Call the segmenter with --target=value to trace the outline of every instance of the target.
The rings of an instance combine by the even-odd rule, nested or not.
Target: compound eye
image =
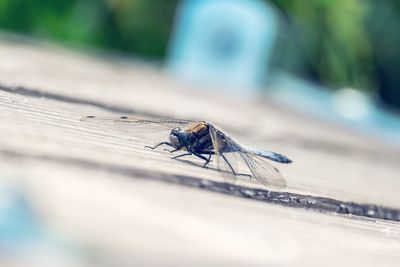
[[[177,127],[173,129],[172,128],[171,134],[175,134],[181,131],[182,130],[178,127]]]
[[[179,149],[180,148],[180,144],[179,140],[177,136],[173,134],[170,134],[169,138],[170,140],[171,145],[176,149]]]

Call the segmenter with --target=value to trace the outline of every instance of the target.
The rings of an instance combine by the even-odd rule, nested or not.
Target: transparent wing
[[[284,179],[278,169],[273,166],[265,159],[259,156],[251,154],[244,152],[239,152],[240,156],[245,162],[247,166],[251,172],[253,176],[257,181],[266,186],[272,186],[280,188],[285,188],[286,186]]]
[[[237,153],[228,153],[226,149],[228,145],[226,141],[228,137],[224,133],[217,129],[212,124],[208,124],[209,128],[209,133],[212,141],[213,147],[215,153],[216,163],[218,170],[222,173],[225,178],[230,178],[228,179],[236,181],[236,177],[234,174],[240,175],[238,167],[238,160]]]
[[[233,182],[237,181],[237,176],[242,174],[239,171],[238,164],[238,160],[237,153],[225,153],[221,152],[217,158],[217,165],[218,169],[224,177]]]
[[[234,154],[238,154],[245,164],[250,171],[252,175],[257,181],[266,186],[272,186],[280,188],[286,187],[286,184],[279,170],[272,165],[264,158],[260,156],[246,152],[246,150],[228,136],[225,136],[225,141],[226,145],[224,150]]]
[[[195,122],[191,120],[174,119],[170,118],[150,118],[130,117],[126,116],[114,117],[107,117],[89,116],[85,116],[80,119],[81,121],[94,123],[95,122],[102,123],[123,124],[129,126],[127,127],[148,126],[164,129],[171,129],[175,127],[184,127]]]
[[[153,145],[162,140],[168,140],[169,133],[173,128],[178,127],[183,128],[190,125],[194,121],[166,118],[156,118],[128,116],[113,117],[91,116],[84,116],[80,120],[89,124],[91,128],[95,128],[101,131],[105,131],[114,133],[128,139],[135,138],[148,141],[148,145]]]
[[[218,156],[220,153],[220,145],[218,139],[217,133],[217,129],[211,124],[208,124],[210,137],[211,137],[212,142],[215,154]]]
[[[220,156],[220,147],[218,139],[217,132],[216,128],[211,124],[209,124],[209,132],[211,139],[215,155],[214,154],[214,158],[216,161],[216,165],[217,169],[222,171],[226,175],[230,173],[230,170],[226,170],[225,166],[223,165],[222,164]]]

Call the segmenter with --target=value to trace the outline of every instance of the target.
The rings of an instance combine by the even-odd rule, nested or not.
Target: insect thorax
[[[209,127],[207,123],[203,122],[199,122],[186,130],[190,136],[191,141],[192,141],[191,145],[191,149],[199,153],[207,151],[212,151],[213,149],[212,141],[209,132]]]

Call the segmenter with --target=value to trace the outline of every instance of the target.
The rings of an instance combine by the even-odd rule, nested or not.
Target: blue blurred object
[[[394,146],[400,147],[400,117],[383,109],[374,102],[369,96],[365,95],[362,91],[351,88],[343,88],[333,92],[322,87],[287,74],[280,73],[274,75],[270,82],[271,90],[268,90],[269,97],[273,98],[284,104],[293,108],[318,117],[322,119],[332,121],[353,129],[360,130]]]
[[[42,225],[37,215],[34,211],[25,192],[19,186],[7,184],[1,179],[0,186],[0,261],[4,258],[11,262],[15,263],[19,266],[82,266],[84,262],[80,248],[74,244],[52,233]],[[3,178],[2,173],[0,173],[0,178]]]
[[[39,228],[25,196],[22,192],[12,188],[2,186],[0,188],[0,248],[5,249],[18,248],[20,244],[28,239],[36,239],[40,234]]]
[[[174,34],[171,39],[168,66],[170,71],[179,78],[189,82],[220,86],[239,92],[252,88],[253,89],[261,84],[266,76],[268,60],[277,30],[277,17],[274,9],[263,1],[259,0],[187,0],[182,2],[178,10]]]

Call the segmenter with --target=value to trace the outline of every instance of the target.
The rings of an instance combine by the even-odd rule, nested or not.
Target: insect
[[[171,153],[184,152],[171,158],[176,159],[189,156],[194,156],[199,158],[204,161],[203,167],[207,167],[213,156],[217,158],[219,170],[226,172],[231,172],[234,176],[241,175],[235,168],[236,161],[240,160],[246,168],[247,167],[251,174],[257,181],[266,186],[285,187],[286,185],[284,180],[278,169],[271,165],[268,160],[286,164],[293,162],[285,156],[274,152],[247,147],[239,144],[222,131],[209,122],[201,121],[182,120],[162,118],[148,119],[140,119],[123,116],[118,118],[97,117],[93,116],[87,116],[81,119],[83,121],[105,120],[112,121],[116,123],[126,123],[133,127],[142,126],[147,126],[156,129],[166,129],[170,130],[168,141],[164,141],[152,146],[145,146],[145,148],[156,149],[161,146],[165,146],[169,148],[165,150]]]

